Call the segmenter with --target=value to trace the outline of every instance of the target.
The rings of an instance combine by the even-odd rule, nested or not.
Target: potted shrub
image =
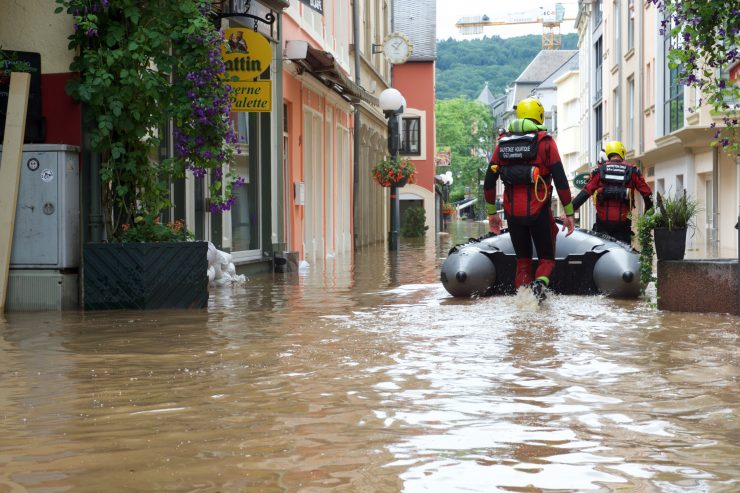
[[[682,260],[685,252],[686,234],[689,229],[695,230],[695,218],[698,212],[698,202],[692,198],[684,190],[681,194],[674,196],[663,196],[658,193],[656,203],[657,210],[653,216],[652,223],[655,245],[655,252],[658,260]]]
[[[441,211],[442,215],[446,217],[450,217],[454,214],[455,210],[454,206],[450,203],[448,202],[444,202],[441,207]]]
[[[86,107],[85,131],[92,149],[101,156],[102,204],[107,244],[86,244],[83,250],[85,308],[149,308],[204,306],[207,302],[207,243],[186,241],[189,237],[183,224],[161,225],[162,210],[170,206],[169,185],[173,179],[183,179],[188,169],[197,178],[210,177],[210,212],[227,211],[233,204],[232,190],[244,182],[226,171],[236,142],[230,119],[230,87],[223,76],[225,69],[220,59],[221,34],[216,31],[210,18],[211,0],[179,0],[175,9],[169,1],[57,0],[57,13],[67,12],[75,18],[69,47],[78,51],[70,69],[79,75],[67,85],[67,92]],[[174,136],[174,157],[156,161],[160,137],[171,124]],[[141,301],[141,293],[150,291],[168,294],[155,302]],[[146,286],[147,282],[156,282],[156,287]]]
[[[641,282],[644,288],[648,283],[655,280],[652,273],[653,254],[657,256],[658,260],[680,260],[684,258],[687,231],[695,229],[695,219],[699,211],[698,201],[690,196],[683,189],[682,193],[674,196],[657,193],[656,205],[654,213],[642,215],[637,221],[638,239],[641,248],[640,257]]]
[[[414,183],[416,169],[414,165],[409,159],[405,158],[400,160],[396,160],[391,158],[379,162],[373,167],[372,172],[373,177],[377,183],[384,187],[392,187],[390,186],[402,187],[408,183]]]
[[[414,207],[410,207],[406,210],[403,218],[403,222],[401,226],[401,235],[408,238],[419,237],[423,237],[429,227],[425,224],[426,216],[425,211],[423,207],[415,206]]]

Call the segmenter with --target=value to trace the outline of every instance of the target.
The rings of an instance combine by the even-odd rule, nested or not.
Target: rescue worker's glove
[[[499,235],[501,232],[502,222],[501,218],[498,214],[488,215],[489,231],[495,235]]]
[[[574,218],[574,207],[572,202],[564,205],[564,212],[563,225],[562,232],[567,230],[566,237],[573,233],[575,227]]]
[[[566,237],[573,233],[574,229],[575,229],[574,216],[570,215],[567,215],[563,222],[562,232],[567,230]]]

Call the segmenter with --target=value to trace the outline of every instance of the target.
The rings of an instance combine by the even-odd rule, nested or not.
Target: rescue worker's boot
[[[546,289],[548,285],[548,278],[537,278],[532,284],[532,291],[534,296],[540,304],[546,299]]]
[[[514,285],[516,289],[524,285],[530,284],[532,280],[532,268],[532,260],[527,258],[521,258],[517,260],[514,282]]]
[[[555,263],[555,259],[540,259],[538,262],[537,269],[535,270],[534,279],[544,279],[546,285],[549,285],[549,280],[551,276],[554,269]]]

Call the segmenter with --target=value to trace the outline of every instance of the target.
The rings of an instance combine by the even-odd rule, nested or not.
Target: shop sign
[[[437,149],[435,159],[435,165],[439,167],[442,166],[450,166],[451,160],[451,146],[438,146]]]
[[[230,82],[234,99],[232,105],[232,111],[239,112],[270,112],[272,109],[272,85],[270,80],[259,80],[257,81],[248,81]]]
[[[262,34],[247,28],[232,28],[225,31],[224,40],[221,47],[222,59],[226,67],[225,77],[230,81],[251,81],[257,78],[269,68],[272,57],[272,49],[270,43]]]
[[[320,14],[323,15],[323,0],[301,0],[303,4],[307,5],[308,6]]]
[[[588,181],[590,176],[590,172],[585,172],[579,174],[574,177],[573,182],[574,186],[578,189],[583,189]]]

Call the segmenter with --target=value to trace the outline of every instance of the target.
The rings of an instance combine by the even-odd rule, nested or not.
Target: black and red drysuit
[[[504,183],[503,206],[513,247],[517,258],[517,264],[514,284],[516,288],[532,282],[532,271],[533,243],[537,253],[538,263],[534,278],[548,285],[555,263],[555,240],[558,230],[551,209],[553,184],[568,215],[572,215],[571,196],[569,184],[562,165],[557,146],[551,135],[544,131],[523,133],[507,133],[502,136],[493,153],[484,181],[484,197],[488,204],[496,204],[496,183],[500,177]]]
[[[646,211],[653,208],[652,191],[637,167],[617,157],[601,164],[591,172],[589,180],[572,202],[575,211],[593,194],[597,216],[592,230],[608,234],[618,240],[630,244],[632,235],[630,214],[634,204],[634,190],[642,195]]]

